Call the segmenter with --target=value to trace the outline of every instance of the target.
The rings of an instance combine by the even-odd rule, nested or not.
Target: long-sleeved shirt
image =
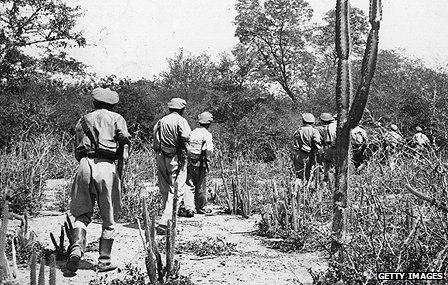
[[[310,152],[313,149],[321,149],[322,147],[322,141],[321,136],[318,130],[317,130],[311,125],[304,125],[294,133],[294,137],[293,150],[297,150],[295,151],[301,150],[306,152]]]
[[[130,135],[128,131],[126,121],[120,114],[104,109],[98,109],[87,114],[79,120],[75,128],[76,132],[76,143],[75,156],[78,161],[84,156],[88,154],[94,154],[96,150],[95,145],[101,150],[112,154],[117,152],[118,146],[129,142]],[[82,122],[83,118],[95,141],[97,142],[92,142],[88,135],[83,131]]]
[[[169,154],[175,154],[178,149],[182,149],[186,147],[185,144],[189,142],[191,131],[191,129],[186,119],[184,118],[176,112],[172,112],[161,119],[159,121],[154,127],[154,141],[158,140],[160,143],[160,147],[163,152]],[[156,148],[155,144],[153,148]],[[155,149],[156,151],[159,149]]]

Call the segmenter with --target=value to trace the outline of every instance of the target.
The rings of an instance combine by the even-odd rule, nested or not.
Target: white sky
[[[70,55],[91,66],[91,70],[102,76],[112,74],[122,77],[128,76],[135,79],[143,77],[150,78],[168,67],[165,59],[173,57],[180,47],[194,55],[204,52],[216,59],[220,53],[229,51],[238,42],[234,36],[235,28],[233,24],[235,14],[234,5],[236,0],[66,0],[71,4],[80,5],[85,12],[78,26],[84,33],[90,46],[70,51]],[[448,23],[448,0],[383,0],[383,19],[380,32],[380,49],[402,48],[410,55],[423,59],[432,67],[446,66],[448,62],[448,33],[446,27]],[[335,0],[308,0],[315,11],[315,18],[319,20],[325,12],[334,7]],[[352,5],[361,8],[368,14],[369,0],[351,0]]]

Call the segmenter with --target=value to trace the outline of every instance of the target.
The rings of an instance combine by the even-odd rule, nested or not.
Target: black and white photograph
[[[448,1],[442,0],[33,0],[0,0],[0,285],[305,285],[448,284]]]

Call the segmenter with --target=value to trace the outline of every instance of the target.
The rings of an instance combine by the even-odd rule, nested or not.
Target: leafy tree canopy
[[[87,43],[81,33],[75,30],[76,21],[81,14],[81,10],[79,6],[71,7],[59,0],[0,0],[0,77],[2,80],[17,77],[28,73],[37,68],[47,69],[54,65],[56,59],[61,60],[66,59],[66,55],[57,55],[61,50],[71,45],[83,46]],[[23,51],[27,48],[31,48],[38,49],[42,54],[37,58],[28,55]],[[74,59],[68,59],[69,65],[78,68],[79,64],[73,65]],[[51,63],[50,67],[46,66],[46,63]]]

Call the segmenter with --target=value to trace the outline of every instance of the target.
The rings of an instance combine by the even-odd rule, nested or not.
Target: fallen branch
[[[405,186],[407,190],[422,200],[426,201],[440,210],[446,213],[448,213],[448,208],[444,202],[441,202],[435,199],[436,198],[431,198],[424,194],[416,190],[408,184],[405,185]]]

